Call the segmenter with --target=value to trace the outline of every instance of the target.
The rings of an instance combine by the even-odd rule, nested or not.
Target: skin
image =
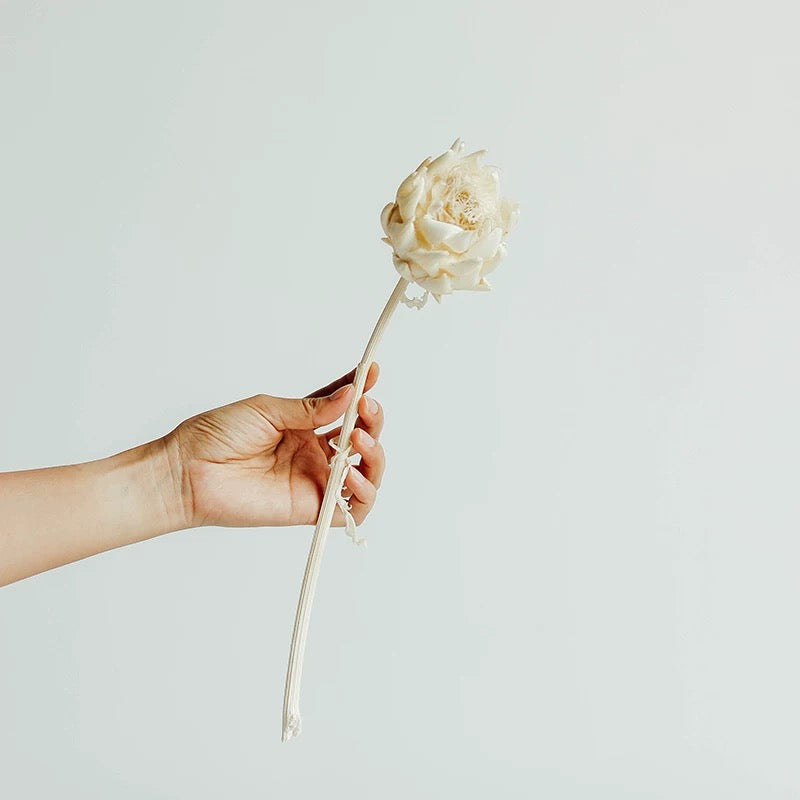
[[[354,370],[303,398],[286,398],[260,394],[192,417],[161,438],[104,459],[80,464],[0,474],[0,586],[103,552],[174,531],[209,525],[228,527],[310,525],[316,524],[334,452],[327,441],[340,433],[340,426],[321,434],[315,431],[343,417],[353,393]],[[385,456],[379,438],[385,420],[381,406],[366,394],[377,382],[379,366],[371,364],[351,441],[361,460],[348,471],[344,482],[355,523],[361,524],[374,505],[385,469]],[[343,527],[343,514],[337,506],[332,525]]]

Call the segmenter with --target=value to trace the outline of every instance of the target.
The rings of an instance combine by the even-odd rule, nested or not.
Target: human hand
[[[341,426],[322,434],[314,430],[342,418],[352,397],[355,369],[326,386],[302,398],[282,398],[262,394],[212,410],[186,420],[164,438],[180,488],[186,527],[217,525],[226,527],[303,525],[316,523],[330,472],[329,461],[335,453],[327,441],[339,435]],[[384,424],[383,410],[376,400],[374,412],[366,392],[374,386],[380,372],[377,362],[371,363],[351,440],[353,450],[361,456],[361,462],[346,473],[345,486],[350,492],[351,515],[359,525],[373,507],[385,468],[385,454],[378,439]],[[345,523],[341,509],[335,508],[332,525],[341,528]]]

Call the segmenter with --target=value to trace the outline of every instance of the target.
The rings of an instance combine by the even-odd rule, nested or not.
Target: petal
[[[484,276],[492,272],[504,258],[506,254],[506,243],[501,243],[497,250],[496,254],[490,259],[484,262],[481,272],[483,276]]]
[[[451,276],[464,276],[474,274],[476,282],[480,275],[483,264],[483,259],[462,259],[456,260],[442,268]]]
[[[454,290],[463,290],[472,289],[477,285],[481,278],[479,269],[473,272],[452,278],[452,285]]]
[[[503,198],[500,203],[500,209],[506,233],[510,231],[517,224],[519,217],[519,203],[516,202],[508,198]]]
[[[452,284],[450,276],[444,274],[434,278],[428,278],[423,281],[419,281],[419,285],[426,289],[432,293],[445,294],[450,294],[453,290]]]
[[[430,202],[427,207],[427,215],[435,219],[444,214],[444,203],[439,199],[435,199]]]
[[[488,259],[494,256],[502,239],[504,229],[497,227],[484,236],[477,239],[473,245],[464,253],[465,257],[469,258]]]
[[[391,222],[389,225],[389,235],[396,251],[402,258],[411,250],[419,247],[419,243],[417,239],[414,223],[412,222],[401,223]]]
[[[451,149],[446,151],[432,161],[427,168],[429,177],[432,179],[443,175],[451,168],[458,158],[457,153]]]
[[[409,262],[393,253],[393,261],[396,269],[405,277],[407,277],[402,270],[404,265],[411,277],[407,279],[417,282],[428,278],[429,276],[426,271],[419,266],[411,262]]]
[[[388,226],[388,222],[391,211],[395,204],[393,202],[389,202],[383,209],[380,216],[382,228],[387,235],[389,234]]]
[[[394,266],[403,278],[409,281],[414,281],[414,278],[412,274],[408,264],[404,261],[400,259],[396,256],[394,256],[393,259]]]
[[[414,219],[416,209],[418,204],[424,193],[426,183],[425,178],[421,175],[416,176],[416,182],[412,184],[408,193],[401,196],[398,191],[398,196],[397,200],[399,209],[400,216],[403,221],[409,221]]]
[[[418,171],[414,171],[403,180],[397,190],[397,199],[408,194],[412,191],[419,179],[419,175]]]
[[[480,282],[475,286],[475,290],[486,291],[490,291],[492,287],[486,279],[482,278]]]
[[[465,156],[463,156],[460,163],[460,168],[468,170],[475,170],[479,169],[481,165],[481,161],[488,151],[484,149],[475,151]]]
[[[458,253],[464,252],[471,244],[475,236],[475,232],[450,223],[439,221],[426,214],[416,221],[418,231],[422,234],[432,247],[438,247],[443,245]]]
[[[458,155],[462,153],[465,147],[463,141],[459,138],[457,138],[450,147],[449,149]]]
[[[414,265],[417,265],[426,272],[429,276],[434,277],[438,275],[442,269],[448,269],[454,260],[452,255],[445,251],[439,251],[423,249],[416,249],[406,254],[405,259]]]
[[[409,263],[408,265],[413,278],[415,282],[419,283],[421,281],[427,280],[430,276],[419,266],[413,263]]]
[[[437,207],[441,207],[443,197],[448,188],[447,181],[437,180],[431,186],[429,207],[435,204]],[[431,216],[436,216],[430,210],[429,212]]]

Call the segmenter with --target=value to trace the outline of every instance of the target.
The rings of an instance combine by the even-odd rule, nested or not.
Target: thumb
[[[354,389],[353,384],[348,384],[330,395],[319,397],[286,398],[261,395],[254,399],[259,409],[277,430],[297,429],[311,430],[332,423],[345,413]]]

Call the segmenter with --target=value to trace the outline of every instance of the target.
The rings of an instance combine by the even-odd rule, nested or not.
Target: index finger
[[[349,372],[338,379],[319,389],[305,396],[306,398],[323,397],[328,396],[338,389],[353,382],[355,378],[356,367]],[[364,394],[373,387],[377,380],[379,375],[379,366],[377,362],[373,361],[368,371],[364,389]]]

